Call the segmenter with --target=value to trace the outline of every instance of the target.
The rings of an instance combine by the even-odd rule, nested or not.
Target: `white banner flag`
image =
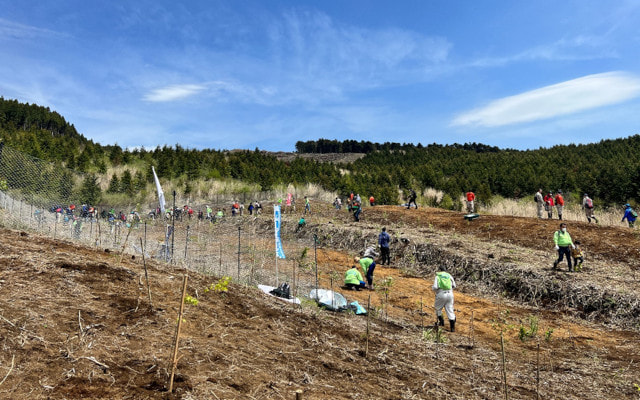
[[[159,202],[159,206],[161,211],[161,215],[158,217],[163,217],[165,213],[165,200],[163,191],[156,173],[154,168],[152,165],[152,169],[154,177],[155,184],[157,189]]]

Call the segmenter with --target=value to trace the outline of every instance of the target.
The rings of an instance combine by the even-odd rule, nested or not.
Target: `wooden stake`
[[[187,283],[188,279],[188,275],[185,274],[183,280],[183,287],[180,304],[180,308],[178,318],[178,322],[176,330],[174,346],[173,351],[171,373],[170,379],[169,392],[172,393],[173,391],[173,386],[175,371],[177,366],[178,356],[178,349],[181,326],[184,308],[184,299],[186,295]]]
[[[132,230],[132,225],[130,228],[129,226],[128,232],[123,245],[120,252],[119,256],[118,265],[121,263],[123,254],[128,241],[128,239]]]
[[[298,400],[302,400],[303,398],[303,392],[301,390],[297,390],[296,392],[296,396],[295,399]]]
[[[537,352],[536,373],[536,399],[539,400],[540,398],[539,390],[540,374],[540,344],[538,339],[537,348]]]
[[[472,308],[471,313],[470,332],[470,346],[473,348],[475,346],[474,327],[474,311]]]
[[[146,264],[145,251],[142,238],[140,238],[140,242],[142,251],[143,264],[145,272],[145,277],[147,289],[148,293],[149,305],[151,309],[153,308],[152,301],[150,286],[148,276],[148,272]]]
[[[504,345],[503,333],[501,331],[501,342],[502,362],[503,376],[505,400],[508,400],[507,379],[506,363]]]

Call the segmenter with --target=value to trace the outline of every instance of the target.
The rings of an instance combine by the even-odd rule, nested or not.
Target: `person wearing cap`
[[[557,211],[559,220],[560,220],[564,219],[562,217],[564,204],[564,200],[562,194],[562,190],[558,190],[558,191],[555,197],[554,196],[554,200],[556,207]]]
[[[433,286],[432,287],[435,293],[435,305],[437,320],[437,324],[440,326],[444,326],[444,320],[442,310],[444,308],[450,323],[450,331],[455,333],[455,326],[456,318],[454,310],[454,299],[453,290],[456,286],[455,281],[451,275],[447,272],[445,266],[440,266],[436,274]]]
[[[625,207],[625,212],[621,221],[622,223],[626,219],[630,228],[633,228],[637,217],[637,212],[632,209],[631,205],[627,203],[623,206]]]
[[[547,210],[548,219],[552,219],[553,215],[554,201],[552,192],[549,192],[544,198],[544,205],[546,212]]]
[[[543,213],[544,204],[545,204],[542,192],[542,189],[539,189],[536,193],[534,197],[534,201],[536,202],[537,216],[540,219],[542,219]]]
[[[566,255],[568,266],[569,273],[573,271],[570,247],[575,249],[575,246],[570,235],[567,231],[567,223],[560,223],[560,229],[555,232],[553,238],[555,249],[558,253],[558,258],[553,265],[553,269],[556,269],[559,263],[563,261],[563,257]]]
[[[597,225],[598,221],[593,212],[594,205],[593,204],[593,200],[589,197],[587,193],[586,192],[583,196],[582,206],[585,212],[586,217],[589,223],[591,223],[591,219],[593,219]]]
[[[345,286],[351,290],[359,290],[365,287],[365,283],[363,279],[361,274],[356,265],[354,265],[345,272]]]
[[[360,265],[366,277],[367,283],[366,287],[371,290],[373,290],[373,275],[376,264],[372,258],[366,257],[361,258],[356,256],[353,261]]]

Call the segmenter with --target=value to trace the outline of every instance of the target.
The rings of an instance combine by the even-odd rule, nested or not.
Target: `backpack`
[[[593,202],[591,198],[587,198],[586,203],[586,207],[590,209],[593,208]]]
[[[631,209],[630,212],[633,218],[637,218],[638,216],[637,212],[635,210]]]
[[[438,287],[443,290],[450,290],[452,287],[451,276],[447,273],[438,273],[437,276]]]
[[[283,283],[278,287],[270,291],[270,293],[278,297],[289,299],[291,298],[290,293],[290,286],[287,282]]]

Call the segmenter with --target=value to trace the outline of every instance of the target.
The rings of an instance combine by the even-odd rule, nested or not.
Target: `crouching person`
[[[356,265],[353,265],[350,269],[345,272],[345,285],[348,289],[353,290],[359,290],[365,287],[365,283],[361,274]]]
[[[454,300],[453,289],[457,287],[452,276],[446,271],[446,267],[440,266],[435,278],[434,283],[432,288],[435,293],[435,306],[437,318],[438,319],[437,324],[440,326],[444,326],[444,319],[442,313],[442,309],[444,308],[450,323],[450,328],[451,332],[455,332],[455,325],[456,319],[454,311]]]

